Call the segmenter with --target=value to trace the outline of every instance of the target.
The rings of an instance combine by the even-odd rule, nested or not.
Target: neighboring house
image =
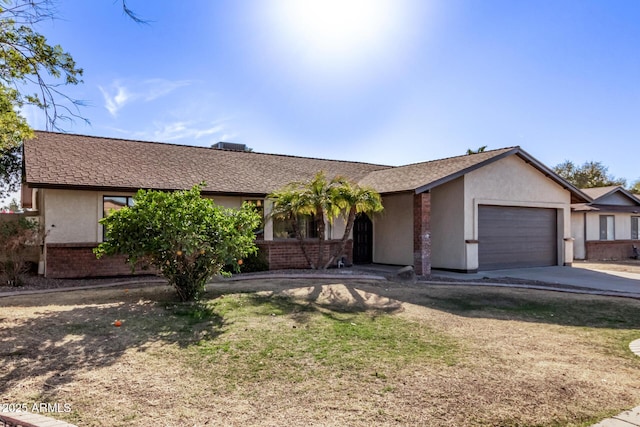
[[[98,222],[110,209],[131,204],[133,195],[138,188],[166,190],[186,189],[205,180],[203,195],[226,207],[239,207],[243,201],[250,201],[263,209],[265,221],[263,231],[256,241],[272,269],[306,267],[300,248],[283,225],[269,219],[270,203],[265,196],[292,181],[307,181],[322,169],[328,177],[341,175],[359,184],[369,186],[381,193],[385,210],[374,218],[358,217],[345,256],[349,262],[413,265],[418,275],[429,275],[432,268],[469,272],[501,268],[552,265],[570,265],[573,259],[573,245],[571,237],[571,204],[591,202],[591,198],[558,176],[519,147],[514,147],[397,167],[355,162],[319,159],[45,132],[36,132],[36,138],[25,142],[23,204],[38,214],[48,233],[41,262],[42,272],[49,277],[79,277],[131,273],[122,259],[95,259],[91,251],[103,238],[103,231]],[[338,221],[327,228],[327,238],[335,240],[327,246],[338,244],[345,225]],[[307,226],[307,237],[313,238],[314,227]]]
[[[581,190],[594,200],[591,202],[572,205],[572,235],[574,239],[574,259],[601,260],[617,260],[628,259],[634,255],[633,246],[639,246],[640,206],[640,198],[619,186],[598,187]]]

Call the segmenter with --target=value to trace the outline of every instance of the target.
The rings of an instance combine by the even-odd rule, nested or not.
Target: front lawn
[[[201,304],[175,303],[173,290],[162,286],[126,289],[120,288],[0,298],[0,403],[69,403],[70,412],[44,414],[83,426],[214,425],[365,425],[537,425],[587,425],[640,404],[639,359],[628,350],[628,343],[640,337],[640,301],[517,289],[437,285],[408,286],[384,282],[346,282],[342,284],[315,280],[258,281],[214,284]]]

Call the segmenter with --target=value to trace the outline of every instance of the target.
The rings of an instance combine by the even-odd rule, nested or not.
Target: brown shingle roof
[[[519,147],[514,147],[396,167],[357,162],[330,160],[248,152],[225,151],[209,148],[38,131],[35,138],[24,143],[26,182],[32,187],[37,187],[135,190],[139,188],[171,190],[189,188],[203,181],[208,185],[202,190],[209,193],[263,195],[274,191],[293,181],[308,181],[319,171],[324,171],[328,177],[343,176],[354,182],[371,187],[381,193],[403,192],[408,191],[423,192],[504,157],[516,155],[571,192],[573,203],[592,201],[589,197],[558,176]]]
[[[518,148],[511,147],[470,155],[466,155],[431,161],[374,171],[361,180],[360,184],[375,188],[379,193],[392,192],[412,191],[426,186],[435,187],[444,179],[448,180],[495,160],[510,154]]]
[[[615,186],[598,187],[592,188],[587,188],[581,189],[583,192],[591,197],[595,200],[601,197],[613,192],[617,189],[622,188],[616,184]]]
[[[630,200],[636,204],[640,204],[640,198],[628,191],[618,184],[613,186],[587,188],[581,190],[593,199],[593,204],[597,204],[599,199],[612,194],[618,192],[625,196]]]
[[[322,169],[330,178],[340,174],[356,182],[372,171],[389,167],[364,163],[245,152],[226,151],[208,148],[48,132],[36,132],[36,138],[25,142],[26,182],[33,187],[65,187],[127,189],[187,189],[202,181],[207,181],[206,192],[224,193],[265,194],[277,190],[291,181],[308,180]]]

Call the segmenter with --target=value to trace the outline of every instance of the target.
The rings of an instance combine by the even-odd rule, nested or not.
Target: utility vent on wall
[[[238,151],[248,151],[247,146],[244,144],[233,143],[227,142],[219,142],[211,146],[211,148],[223,150]]]

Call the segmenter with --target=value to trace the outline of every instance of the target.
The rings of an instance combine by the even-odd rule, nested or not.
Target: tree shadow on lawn
[[[407,301],[466,317],[511,320],[569,326],[618,329],[640,329],[640,301],[635,299],[567,293],[553,291],[507,288],[495,288],[480,286],[458,286],[424,285],[428,288],[414,301]]]
[[[5,318],[0,320],[0,394],[36,378],[43,378],[41,393],[44,398],[53,398],[61,386],[72,382],[78,373],[116,364],[126,351],[133,349],[143,353],[158,343],[173,344],[183,348],[203,340],[214,339],[221,334],[229,324],[205,303],[192,304],[169,301],[132,300],[123,296],[121,302],[101,303],[97,294],[93,304],[82,305],[66,310],[37,312],[32,316],[16,320]],[[121,320],[121,326],[117,327],[113,324],[117,319]]]
[[[320,279],[288,279],[279,281],[271,295],[301,300],[318,307],[338,311],[376,311],[389,313],[402,309],[402,303],[409,303],[466,317],[521,321],[569,326],[620,329],[640,329],[640,301],[635,299],[564,293],[552,291],[480,286],[418,284],[414,285],[387,281],[381,282],[354,280],[342,280],[338,283]],[[254,291],[268,289],[265,285],[255,280]],[[246,283],[241,292],[251,292],[251,283]],[[232,284],[227,290],[232,292]]]
[[[79,297],[79,294],[46,297],[48,304],[56,305],[58,299],[65,301],[56,308],[47,309],[42,301],[27,305],[28,298],[19,304],[0,301],[2,306],[18,309],[43,306],[43,311],[14,320],[3,310],[0,326],[0,394],[38,377],[44,377],[41,394],[45,397],[54,397],[59,387],[71,382],[79,372],[113,365],[129,350],[146,351],[158,343],[187,347],[203,340],[213,340],[219,337],[230,323],[213,303],[185,304],[166,297],[170,294],[156,291],[141,289],[128,295],[122,292],[94,291],[92,299]],[[224,284],[219,288],[210,289],[204,300],[213,301],[222,293],[249,293],[248,303],[258,308],[263,315],[288,315],[295,323],[306,323],[314,312],[332,316],[342,322],[349,322],[348,314],[369,313],[373,316],[401,311],[405,302],[466,317],[524,321],[560,325],[618,329],[640,329],[640,301],[623,298],[568,294],[546,291],[454,285],[407,285],[390,282],[352,281],[344,280],[338,283],[315,279],[289,280],[270,286],[265,281],[245,284],[241,289],[234,289],[233,284]],[[116,327],[112,324],[117,318],[122,320],[122,327]]]

